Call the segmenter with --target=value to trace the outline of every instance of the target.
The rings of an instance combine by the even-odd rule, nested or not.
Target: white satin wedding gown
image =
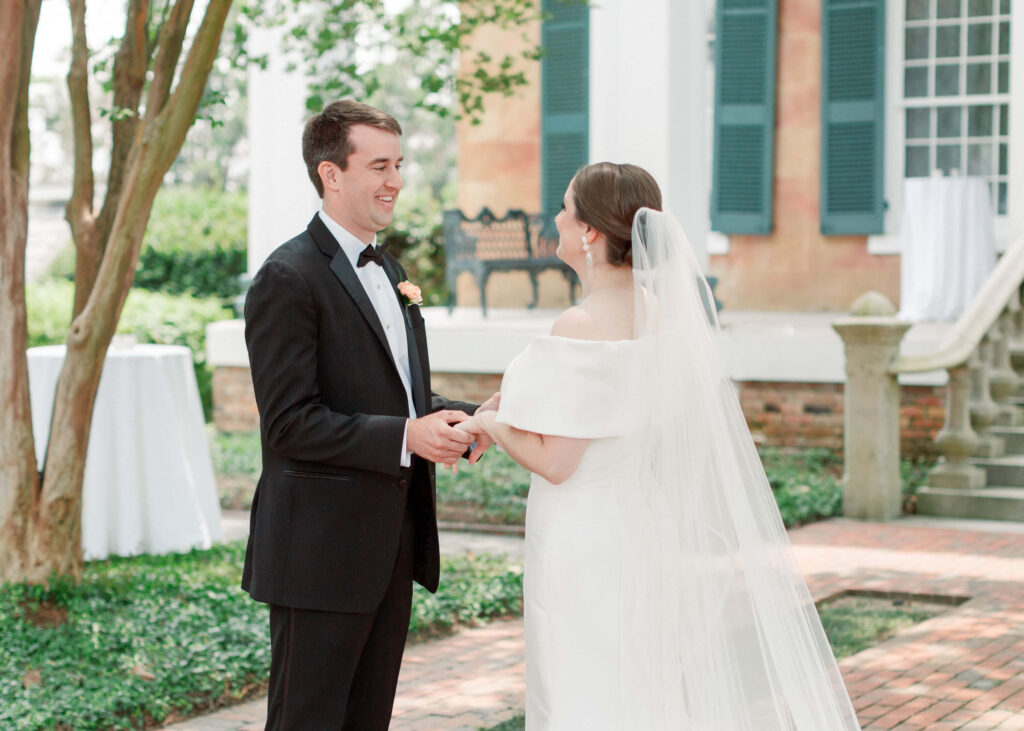
[[[591,440],[574,475],[557,486],[534,474],[531,478],[526,517],[525,602],[527,697],[527,728],[532,729],[578,729],[631,728],[622,715],[619,676],[619,578],[623,553],[618,532],[621,493],[635,492],[640,473],[635,439],[639,425],[629,409],[614,406],[628,401],[631,388],[627,374],[634,373],[640,341],[583,341],[551,336],[537,338],[507,369],[502,384],[498,421],[531,432]]]
[[[507,367],[497,421],[531,432],[590,440],[577,471],[558,486],[533,475],[526,516],[525,612],[528,731],[669,731],[849,731],[860,728],[813,602],[795,558],[733,388],[717,354],[714,336],[717,322],[704,281],[684,235],[671,215],[642,208],[633,220],[633,265],[637,340],[585,341],[553,336],[539,337]]]

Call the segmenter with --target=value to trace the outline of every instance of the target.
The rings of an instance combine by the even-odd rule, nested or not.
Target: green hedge
[[[138,288],[175,294],[189,293],[203,297],[233,298],[240,293],[239,276],[247,272],[247,194],[243,192],[226,192],[210,188],[180,186],[162,188],[156,197],[143,240],[133,286]],[[75,253],[73,245],[69,245],[54,261],[49,271],[52,277],[70,280],[74,277]]]
[[[215,189],[181,186],[161,189],[155,201],[145,234],[133,286],[175,294],[190,293],[206,297],[233,297],[240,292],[238,278],[247,271],[247,194],[243,192],[226,192]]]
[[[117,329],[118,333],[135,335],[140,343],[176,344],[188,346],[192,350],[200,392],[207,420],[212,412],[212,373],[205,361],[205,328],[208,323],[231,318],[233,313],[220,299],[204,299],[183,295],[173,295],[134,289],[129,292]],[[45,280],[29,284],[26,293],[30,347],[65,342],[70,321],[75,287],[71,282],[60,280]]]

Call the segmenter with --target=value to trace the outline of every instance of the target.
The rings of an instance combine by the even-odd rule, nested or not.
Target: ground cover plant
[[[266,607],[251,600],[239,587],[244,544],[235,543],[179,555],[133,557],[86,563],[81,585],[59,580],[48,589],[20,584],[0,586],[0,637],[4,637],[0,661],[0,728],[22,731],[150,728],[215,707],[236,702],[265,689],[270,657]],[[436,596],[416,589],[410,630],[413,641],[449,632],[453,627],[521,613],[522,570],[504,558],[466,556],[442,559],[442,587]]]
[[[439,520],[475,524],[520,526],[524,524],[526,500],[529,484],[529,473],[506,454],[491,449],[477,466],[464,466],[456,475],[444,469],[437,469],[437,503]],[[759,451],[765,471],[785,525],[789,528],[839,515],[842,511],[842,458],[827,450],[815,449],[796,451],[765,448]],[[226,434],[210,429],[211,451],[220,489],[222,507],[229,509],[248,509],[251,498],[260,467],[259,436],[257,432]],[[913,494],[925,480],[934,460],[919,458],[913,461],[903,460],[901,469],[908,512],[913,510]]]

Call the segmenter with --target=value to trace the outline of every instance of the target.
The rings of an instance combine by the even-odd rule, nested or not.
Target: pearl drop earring
[[[593,261],[592,256],[590,252],[591,248],[590,244],[589,244],[585,235],[581,236],[582,248],[586,255],[586,262],[588,266],[593,266]]]

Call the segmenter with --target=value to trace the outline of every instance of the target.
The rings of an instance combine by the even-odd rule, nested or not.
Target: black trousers
[[[365,614],[316,611],[277,606],[270,606],[271,660],[266,731],[386,731],[389,725],[410,616],[414,551],[414,522],[407,507],[402,529],[400,546],[391,582],[381,603],[374,612]]]

